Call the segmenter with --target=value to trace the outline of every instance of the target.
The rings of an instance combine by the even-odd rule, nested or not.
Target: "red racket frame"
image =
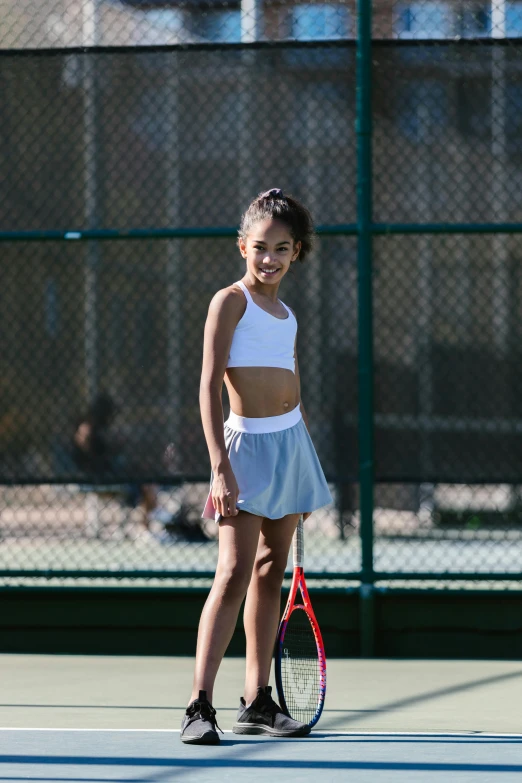
[[[293,611],[305,611],[311,624],[317,647],[320,672],[319,695],[316,713],[308,725],[312,727],[318,722],[323,709],[326,690],[326,660],[324,644],[318,623],[310,601],[305,579],[303,566],[295,566],[289,597],[279,626],[275,648],[275,671],[276,685],[281,707],[288,716],[293,717],[289,712],[284,695],[281,672],[281,664],[283,653],[284,636],[289,619]],[[300,590],[303,602],[302,604],[296,604],[295,601],[298,589]]]

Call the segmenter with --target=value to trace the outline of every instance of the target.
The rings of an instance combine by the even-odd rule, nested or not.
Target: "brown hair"
[[[240,238],[246,241],[246,237],[253,225],[262,220],[271,219],[279,220],[287,225],[294,242],[301,242],[301,248],[297,259],[303,261],[312,249],[314,229],[311,215],[307,208],[291,196],[284,195],[282,190],[274,188],[259,195],[253,200],[243,215],[238,233]]]

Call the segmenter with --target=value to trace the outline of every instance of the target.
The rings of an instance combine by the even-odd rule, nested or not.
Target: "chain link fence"
[[[2,270],[0,325],[4,361],[0,381],[0,574],[4,581],[45,578],[210,578],[217,553],[216,528],[199,520],[209,480],[208,457],[199,417],[198,391],[204,319],[212,295],[244,274],[233,236],[240,214],[255,193],[276,185],[304,200],[318,223],[318,243],[311,260],[285,279],[280,296],[297,311],[302,389],[314,440],[335,500],[307,522],[307,569],[318,575],[357,580],[361,569],[358,419],[358,333],[357,181],[363,174],[357,158],[356,3],[165,2],[130,0],[43,0],[38,4],[0,0],[1,154],[5,186],[0,195]],[[373,565],[380,578],[513,578],[521,573],[522,529],[521,223],[522,131],[522,2],[389,2],[374,0],[372,54],[373,312],[375,464]],[[94,421],[100,435],[99,448],[84,449]]]

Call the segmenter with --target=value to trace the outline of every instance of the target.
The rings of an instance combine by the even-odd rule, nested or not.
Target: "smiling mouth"
[[[260,269],[259,271],[265,274],[273,274],[279,271],[279,268],[267,268],[265,269]]]

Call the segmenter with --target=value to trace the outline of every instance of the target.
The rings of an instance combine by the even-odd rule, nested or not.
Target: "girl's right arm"
[[[222,387],[234,331],[245,310],[246,304],[244,296],[241,291],[232,289],[223,289],[214,296],[210,304],[204,332],[203,361],[200,388],[200,406],[203,428],[209,452],[213,474],[212,497],[215,509],[224,517],[235,516],[238,512],[236,506],[239,489],[232,470],[225,444],[223,422]]]

